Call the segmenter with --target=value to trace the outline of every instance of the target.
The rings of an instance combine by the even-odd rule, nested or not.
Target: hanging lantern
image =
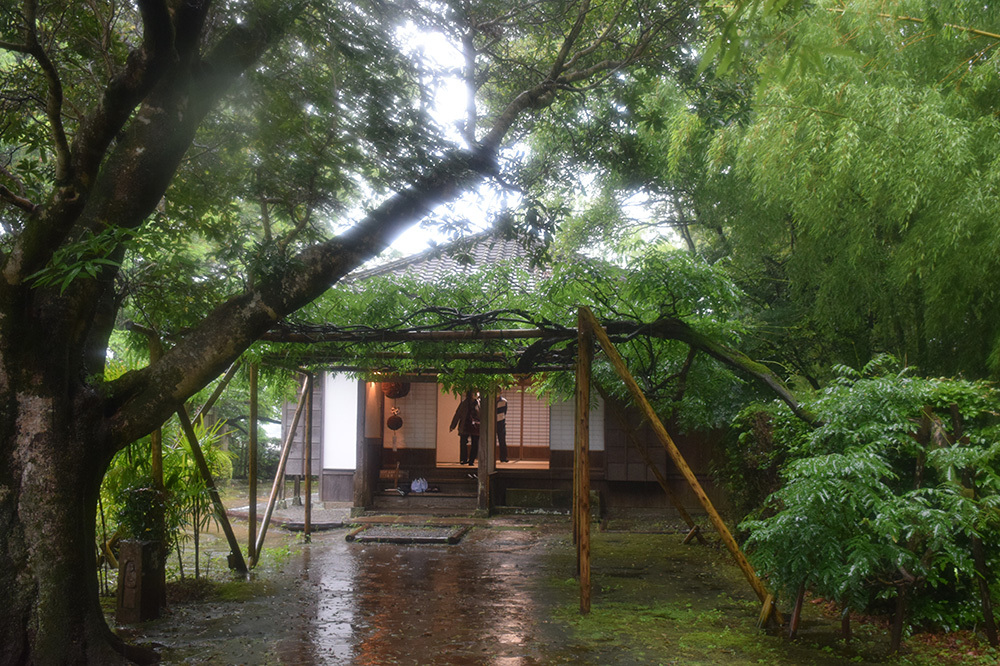
[[[390,431],[397,431],[403,426],[403,421],[399,414],[399,408],[392,408],[392,415],[387,418],[386,425]]]
[[[387,398],[394,399],[405,397],[410,391],[410,382],[403,382],[393,381],[391,382],[382,382],[381,387],[382,391]]]

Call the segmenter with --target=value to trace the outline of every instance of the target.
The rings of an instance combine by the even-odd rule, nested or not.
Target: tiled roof
[[[347,276],[346,282],[356,282],[375,276],[404,275],[426,282],[439,282],[443,277],[470,273],[484,267],[507,261],[521,262],[521,268],[529,274],[532,283],[547,273],[546,269],[532,265],[523,239],[512,239],[496,235],[493,231],[487,231],[432,248],[417,254],[399,259],[368,269],[356,271]]]

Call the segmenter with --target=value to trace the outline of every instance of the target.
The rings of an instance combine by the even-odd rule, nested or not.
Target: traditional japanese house
[[[458,433],[449,429],[461,398],[442,387],[433,374],[386,378],[382,381],[359,381],[331,366],[314,381],[312,428],[313,474],[319,477],[319,498],[325,502],[351,502],[359,510],[377,508],[399,511],[418,506],[425,511],[491,512],[500,507],[523,509],[569,509],[573,475],[575,402],[535,393],[530,376],[512,376],[509,385],[498,392],[505,402],[507,460],[501,462],[493,426],[485,426],[477,465],[462,464]],[[591,487],[602,513],[650,511],[669,516],[673,509],[662,485],[691,513],[701,512],[697,500],[635,411],[596,398],[590,414],[590,449]],[[429,251],[350,276],[356,284],[378,275],[411,275],[427,282],[501,261],[525,260],[522,244],[484,233],[466,242],[461,261],[448,253],[447,248]],[[715,504],[721,501],[709,474],[714,442],[712,434],[695,437],[675,436],[675,441]],[[302,444],[304,425],[300,423],[285,474],[295,476],[303,473]],[[496,395],[483,391],[480,408],[484,419],[493,418]],[[416,478],[427,480],[427,493],[409,493],[410,485]],[[287,433],[295,405],[285,407],[283,434]],[[530,282],[540,269],[525,272]]]

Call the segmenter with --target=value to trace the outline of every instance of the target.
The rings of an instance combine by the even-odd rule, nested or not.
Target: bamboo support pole
[[[155,489],[162,494],[165,489],[163,466],[162,435],[162,429],[158,428],[150,433],[151,459],[151,475]],[[151,363],[158,361],[162,357],[163,351],[159,336],[150,331],[148,338],[149,355]]]
[[[217,518],[224,532],[231,549],[230,567],[242,574],[248,574],[248,568],[241,549],[228,519],[227,514],[200,446],[192,424],[185,407],[183,405],[176,411],[182,427],[189,442],[191,450],[197,466],[206,484],[215,509]]]
[[[312,504],[311,500],[312,490],[311,475],[312,441],[314,376],[310,373],[306,375],[307,392],[306,397],[306,416],[303,445],[304,459],[303,464],[305,500],[304,509],[304,526],[303,530],[305,541],[311,540],[311,512]]]
[[[580,318],[593,332],[609,360],[625,384],[634,401],[643,413],[663,446],[678,469],[683,475],[742,572],[760,600],[765,603],[773,603],[773,599],[744,555],[719,514],[716,510],[693,472],[688,465],[628,369],[624,361],[606,333],[588,308],[580,308]],[[774,614],[779,624],[784,623],[780,613],[775,607]]]
[[[258,379],[259,365],[255,363],[250,366],[249,379],[250,404],[249,417],[248,486],[249,501],[248,506],[248,559],[253,563],[256,559],[257,503],[258,445],[258,426],[259,414],[258,410],[259,402]]]
[[[768,593],[763,601],[761,611],[756,625],[757,629],[765,629],[774,612],[777,611],[774,601],[774,596]]]
[[[285,439],[269,498],[262,521],[255,548],[255,556],[251,563],[251,567],[255,566],[259,558],[270,520],[280,489],[284,487],[283,477],[295,432],[305,404],[306,396],[306,386],[303,386],[293,417],[291,425]]]
[[[593,354],[593,338],[592,327],[581,308],[578,318],[578,360],[576,378],[576,412],[574,446],[575,451],[576,487],[576,496],[575,509],[578,534],[577,556],[580,585],[580,612],[586,614],[590,612],[591,602],[590,531],[590,479],[589,446],[590,385]]]

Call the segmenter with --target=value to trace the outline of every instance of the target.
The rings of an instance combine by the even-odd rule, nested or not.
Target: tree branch
[[[0,49],[26,54],[30,54],[30,50],[28,46],[24,44],[4,41],[0,39]]]
[[[55,179],[57,183],[64,183],[69,179],[70,150],[62,120],[63,88],[58,72],[45,50],[38,40],[37,27],[37,0],[28,0],[25,4],[25,52],[31,55],[41,68],[48,86],[48,93],[46,101],[46,113],[50,126],[56,158]]]
[[[639,328],[640,333],[657,335],[681,341],[696,347],[701,351],[726,364],[747,373],[765,384],[784,402],[788,405],[796,416],[814,426],[822,425],[817,416],[801,407],[795,398],[781,380],[765,366],[751,359],[741,352],[716,342],[693,329],[683,321],[671,318],[665,318]],[[610,335],[614,327],[610,324],[608,330]]]
[[[26,198],[16,194],[3,185],[0,185],[0,200],[6,201],[14,206],[31,214],[37,210],[38,206]]]
[[[590,4],[589,0],[584,0],[580,5],[575,22],[563,41],[559,52],[554,61],[549,74],[549,79],[556,80],[561,76],[570,53],[578,38],[585,24],[587,15],[590,10]]]

